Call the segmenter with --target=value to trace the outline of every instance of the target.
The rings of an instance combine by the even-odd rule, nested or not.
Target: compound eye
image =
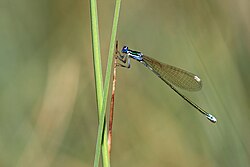
[[[121,52],[123,53],[127,53],[128,52],[128,48],[129,47],[125,46],[123,47]]]

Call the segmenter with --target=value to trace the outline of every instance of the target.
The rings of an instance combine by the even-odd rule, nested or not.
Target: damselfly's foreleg
[[[130,58],[127,54],[123,54],[123,55],[118,51],[117,50],[116,58],[120,60],[121,62],[122,63],[117,63],[116,65],[121,67],[130,68],[131,64],[130,66]]]

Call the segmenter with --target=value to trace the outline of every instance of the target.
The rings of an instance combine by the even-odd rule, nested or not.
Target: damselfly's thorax
[[[121,52],[126,54],[130,57],[138,61],[142,61],[143,59],[143,54],[140,52],[131,50],[126,46],[124,46],[121,51]]]

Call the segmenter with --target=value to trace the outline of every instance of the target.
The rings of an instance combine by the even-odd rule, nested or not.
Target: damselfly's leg
[[[122,63],[117,63],[116,65],[121,67],[130,68],[130,57],[126,54],[122,55],[119,51],[117,51],[116,58],[120,60]]]

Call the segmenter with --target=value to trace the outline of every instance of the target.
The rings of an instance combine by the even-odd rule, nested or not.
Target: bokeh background
[[[198,92],[181,91],[206,110],[216,116],[218,120],[217,124],[211,123],[177,95],[151,72],[138,62],[132,61],[131,69],[118,68],[113,135],[112,166],[148,167],[155,166],[221,167],[250,166],[250,135],[249,131],[250,123],[250,74],[250,1],[246,0],[145,0],[141,1],[123,0],[121,10],[117,38],[121,46],[126,45],[160,61],[188,70],[200,76],[203,81],[203,89]],[[93,70],[89,2],[85,0],[70,1],[62,0],[0,0],[0,167],[89,167],[93,166],[94,155],[98,124]],[[114,9],[114,0],[98,1],[99,23],[103,71],[105,71]]]

